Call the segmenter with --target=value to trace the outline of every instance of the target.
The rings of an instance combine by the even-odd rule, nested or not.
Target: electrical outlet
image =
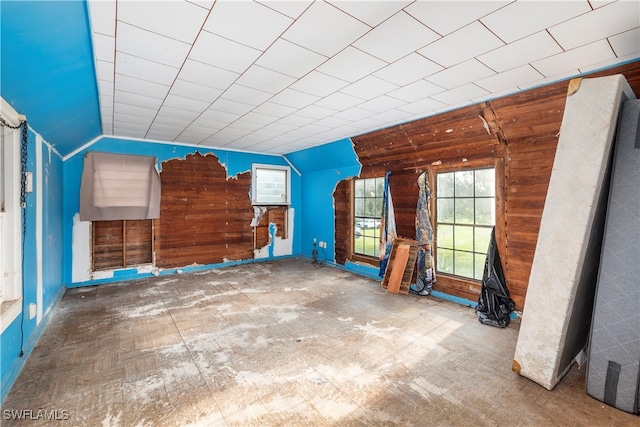
[[[326,248],[326,242],[322,241],[321,240],[319,244],[320,248]]]

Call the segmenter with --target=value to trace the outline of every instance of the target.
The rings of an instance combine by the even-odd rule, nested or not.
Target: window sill
[[[7,327],[20,315],[22,308],[22,299],[18,299],[4,302],[0,305],[0,334],[4,332]]]
[[[380,262],[379,258],[371,257],[365,255],[353,254],[352,254],[349,260],[353,262],[357,262],[369,265],[374,267],[379,268],[380,264]]]

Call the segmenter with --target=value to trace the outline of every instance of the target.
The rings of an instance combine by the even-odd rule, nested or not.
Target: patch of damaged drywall
[[[113,137],[103,137],[64,158],[63,168],[65,191],[63,195],[63,225],[64,258],[63,274],[64,282],[69,285],[86,282],[119,278],[130,279],[159,273],[153,265],[148,265],[132,268],[117,269],[92,273],[90,230],[90,222],[79,221],[79,194],[84,155],[90,151],[96,151],[123,154],[153,156],[158,159],[157,169],[162,171],[162,163],[173,159],[184,159],[189,155],[199,153],[204,156],[212,155],[216,157],[221,166],[225,168],[227,179],[238,179],[239,174],[250,172],[253,163],[270,164],[277,166],[290,166],[282,156],[231,151],[195,146],[155,142]],[[300,203],[301,179],[299,175],[291,174],[291,201],[287,239],[276,237],[271,240],[270,250],[265,257],[300,254],[300,218],[296,218],[293,213]]]

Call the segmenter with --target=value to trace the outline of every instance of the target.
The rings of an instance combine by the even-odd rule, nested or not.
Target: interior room
[[[0,1],[1,193],[0,230],[0,396],[2,423],[9,425],[494,425],[637,425],[640,400],[640,258],[640,156],[640,4],[635,0],[534,2],[530,1],[112,0],[30,1]]]

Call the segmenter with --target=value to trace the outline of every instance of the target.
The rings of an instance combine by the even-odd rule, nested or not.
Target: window
[[[153,229],[152,220],[111,220],[107,221],[92,221],[92,255],[93,271],[129,267],[144,264],[151,264],[153,260]]]
[[[373,257],[379,257],[380,222],[383,206],[384,186],[385,181],[384,177],[376,177],[376,178],[354,179],[354,218],[353,251],[356,254]]]
[[[290,205],[290,168],[287,166],[281,166],[253,164],[252,169],[252,204],[257,205]]]
[[[489,243],[492,229],[495,224],[495,172],[494,168],[458,171],[437,174],[436,203],[436,263],[438,272],[451,274],[468,278],[481,280],[483,275],[485,258]]]
[[[10,324],[13,319],[19,315],[21,308],[20,301],[22,297],[22,241],[20,195],[21,180],[20,161],[21,129],[15,129],[2,125],[0,129],[0,183],[1,205],[0,214],[0,300],[1,308],[0,324],[3,329]],[[13,127],[18,126],[21,120],[17,114],[10,105],[0,98],[1,104],[2,120]]]

